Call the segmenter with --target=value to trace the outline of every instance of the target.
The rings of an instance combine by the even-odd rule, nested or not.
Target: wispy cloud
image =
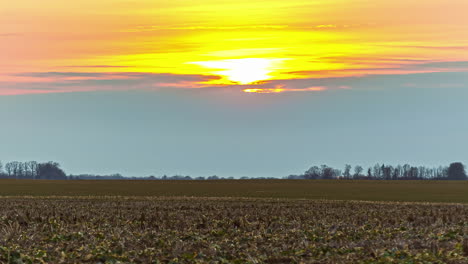
[[[298,88],[288,88],[284,85],[278,85],[274,88],[251,88],[243,89],[242,91],[246,93],[253,93],[264,94],[275,93],[296,92],[300,92],[323,91],[327,89],[327,88],[322,86],[318,87]]]
[[[373,46],[377,46],[385,47],[398,48],[411,48],[418,49],[437,50],[468,50],[468,44],[466,45],[404,45],[397,43],[391,43],[387,44],[377,44]]]
[[[456,88],[468,88],[468,75],[464,72],[433,72],[429,73],[392,74],[386,74],[363,76],[334,77],[320,78],[309,78],[285,80],[275,80],[267,82],[254,88],[268,88],[280,86],[291,87],[298,89],[310,87],[326,87],[326,90],[372,90],[395,89],[420,88],[421,89],[429,88],[433,89]]]
[[[180,25],[170,26],[148,25],[140,26],[130,29],[122,30],[122,32],[146,32],[150,31],[173,30],[232,30],[253,29],[283,29],[289,27],[286,25],[246,25],[224,26],[216,26],[194,25]]]
[[[371,76],[372,75],[400,75],[422,73],[453,72],[468,72],[468,61],[433,61],[429,62],[422,60],[389,60],[388,63],[380,63],[379,65],[377,60],[374,66],[372,60],[365,61],[358,61],[352,62],[353,68],[324,70],[300,71],[286,72],[286,74],[296,75],[300,78],[323,78],[324,76],[331,77]]]
[[[154,90],[166,88],[201,88],[209,86],[207,82],[219,79],[219,76],[199,75],[154,74],[152,73],[105,73],[83,72],[40,72],[36,73],[23,73],[7,76],[0,80],[0,95],[24,94],[29,93],[54,93],[92,91],[113,90],[111,91],[134,90]]]
[[[381,87],[417,87],[448,88],[465,87],[468,82],[468,61],[440,61],[438,62],[413,63],[387,68],[366,68],[341,70],[292,72],[298,78],[275,80],[268,80],[247,85],[233,84],[216,84],[222,77],[214,75],[198,75],[164,74],[133,72],[38,72],[22,73],[0,76],[0,95],[44,93],[54,93],[96,91],[152,90],[167,89],[226,89],[242,91],[247,93],[272,94],[299,92],[318,92],[326,90],[351,89],[369,89]]]
[[[110,65],[109,65],[71,65],[67,66],[64,66],[64,68],[128,68],[129,66]]]
[[[12,37],[19,36],[22,34],[16,33],[0,33],[0,37]]]
[[[282,24],[260,24],[258,25],[237,25],[227,26],[187,25],[175,25],[171,26],[151,25],[143,25],[127,29],[122,30],[121,32],[149,32],[153,31],[176,30],[198,30],[202,31],[211,30],[255,30],[259,29],[270,30],[295,29],[310,30],[310,29],[321,30],[334,30],[355,28],[369,26],[372,24],[355,24],[351,25],[347,24],[320,24],[307,26],[290,24],[286,25]]]

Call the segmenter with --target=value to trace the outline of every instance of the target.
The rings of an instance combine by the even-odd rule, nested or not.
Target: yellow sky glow
[[[56,0],[20,0],[0,3],[0,69],[4,77],[26,72],[111,72],[164,73],[180,75],[214,75],[220,77],[204,84],[233,85],[250,85],[244,91],[262,91],[249,87],[263,81],[308,78],[338,77],[371,74],[369,69],[382,74],[400,71],[412,72],[404,66],[433,61],[453,61],[468,60],[468,19],[464,13],[468,8],[468,0],[430,0],[422,2],[397,0],[365,1],[350,0],[308,1],[296,0],[286,1],[280,0],[240,1],[212,0],[189,1],[181,0],[166,1],[142,0],[137,2],[124,0],[85,0],[73,3]]]

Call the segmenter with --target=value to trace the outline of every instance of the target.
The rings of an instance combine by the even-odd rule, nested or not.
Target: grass
[[[116,196],[187,197],[229,197],[311,199],[385,201],[422,202],[468,203],[468,181],[368,181],[284,180],[234,180],[210,181],[67,181],[0,180],[0,196]]]

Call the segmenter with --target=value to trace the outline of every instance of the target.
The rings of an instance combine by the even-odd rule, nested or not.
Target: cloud
[[[72,92],[95,91],[103,91],[110,90],[114,91],[133,90],[154,90],[168,88],[201,88],[209,86],[207,82],[219,79],[219,76],[201,75],[184,75],[170,74],[136,73],[131,72],[121,73],[104,73],[82,72],[38,72],[34,73],[23,73],[11,75],[1,79],[0,84],[0,95],[24,94],[29,93],[55,93]]]
[[[319,91],[323,91],[327,89],[327,88],[322,86],[318,87],[298,88],[287,88],[286,86],[282,85],[278,85],[274,88],[251,88],[243,89],[242,91],[246,93],[257,93],[261,94],[274,93],[297,92],[302,92]]]
[[[321,24],[309,26],[298,26],[295,28],[299,29],[323,31],[330,30],[347,30],[360,28],[371,27],[375,26],[375,24],[373,23],[366,23],[362,24]]]
[[[369,67],[365,61],[351,63],[357,67],[346,69],[323,70],[301,71],[286,72],[284,73],[298,76],[300,78],[311,78],[336,77],[367,76],[376,75],[400,75],[422,73],[453,72],[468,72],[468,61],[410,61],[401,61],[399,64],[397,59],[394,63],[376,63],[375,67]],[[358,67],[361,63],[363,67]],[[372,62],[368,63],[372,65]]]
[[[195,89],[244,92],[249,93],[270,93],[275,94],[299,92],[318,92],[326,90],[406,88],[412,87],[431,88],[462,88],[468,86],[468,61],[440,61],[403,65],[399,67],[379,68],[368,68],[341,70],[292,72],[297,78],[278,80],[268,80],[249,85],[231,84],[215,84],[221,77],[213,75],[188,75],[156,73],[122,72],[43,72],[21,73],[4,76],[0,76],[0,95],[28,94],[41,93],[55,93],[97,91],[117,91],[140,90],[150,91],[166,89]]]
[[[14,33],[0,33],[0,37],[12,37],[19,36],[22,34]]]
[[[395,75],[391,74],[372,75],[364,76],[333,77],[323,78],[309,78],[285,80],[275,80],[264,83],[259,88],[267,88],[280,86],[293,87],[297,89],[301,89],[309,87],[326,87],[327,90],[374,90],[397,89],[405,89],[409,88],[426,89],[464,88],[468,88],[468,74],[465,72],[432,72],[430,73],[422,73],[400,74]]]
[[[218,26],[194,25],[183,25],[164,26],[158,25],[142,25],[120,31],[123,32],[135,33],[142,32],[147,32],[169,30],[173,30],[177,31],[182,30],[197,30],[201,31],[206,30],[251,30],[255,29],[276,30],[288,29],[319,30],[335,30],[355,28],[360,27],[374,25],[372,24],[355,24],[351,25],[345,24],[341,25],[335,24],[321,24],[308,26],[300,25],[269,24],[249,25]]]
[[[449,45],[445,46],[425,45],[400,45],[381,44],[377,45],[374,46],[378,46],[384,47],[399,48],[409,48],[420,49],[439,50],[468,50],[468,45]]]
[[[151,25],[147,25],[143,26],[138,26],[134,28],[124,30],[121,32],[146,32],[166,30],[231,30],[254,29],[282,29],[289,27],[286,25],[247,25],[225,26],[214,26],[192,25],[187,25],[163,26]]]
[[[322,25],[314,26],[317,28],[335,28],[339,27],[336,25],[330,24],[328,25]]]
[[[73,65],[69,66],[63,66],[66,68],[127,68],[131,66],[127,66],[109,65]]]
[[[438,62],[433,62],[420,64],[416,65],[417,67],[426,68],[435,68],[450,69],[463,68],[468,69],[468,61],[440,61]]]
[[[345,62],[349,64],[358,65],[367,65],[371,64],[380,65],[396,65],[394,66],[409,64],[427,63],[434,62],[434,60],[420,59],[409,58],[399,57],[388,57],[354,56],[345,56],[342,55],[338,56],[323,56],[309,62],[317,63],[315,62],[322,62],[324,61],[332,63],[341,63]]]

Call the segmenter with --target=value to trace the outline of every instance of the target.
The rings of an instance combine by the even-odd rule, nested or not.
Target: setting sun
[[[265,80],[273,79],[273,72],[280,67],[279,66],[284,59],[249,58],[242,59],[233,59],[214,61],[210,61],[194,62],[194,64],[200,65],[210,70],[209,73],[219,75],[225,78],[223,81],[233,82],[239,84],[250,84]]]

